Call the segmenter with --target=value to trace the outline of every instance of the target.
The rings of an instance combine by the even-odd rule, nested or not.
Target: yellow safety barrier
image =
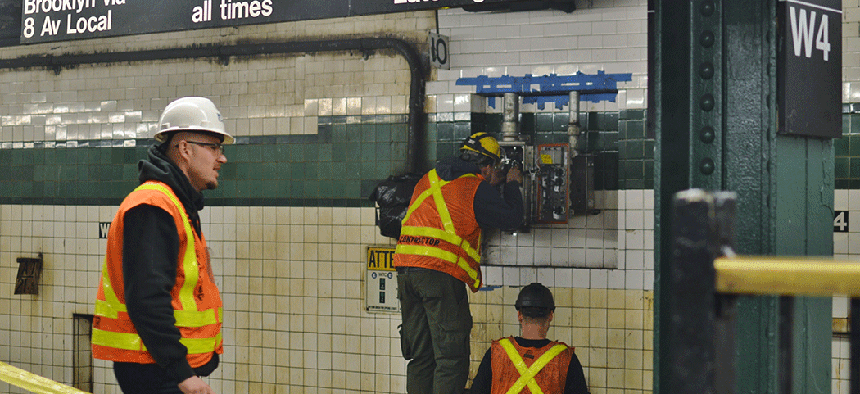
[[[714,260],[715,278],[715,291],[722,293],[770,295],[825,296],[842,295],[860,298],[860,261],[836,260],[825,257],[796,258],[759,256],[719,257]]]
[[[0,380],[21,388],[40,394],[86,394],[86,392],[77,389],[51,380],[46,378],[12,366],[0,361]]]

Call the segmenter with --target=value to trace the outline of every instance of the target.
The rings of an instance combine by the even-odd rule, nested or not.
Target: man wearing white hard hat
[[[148,150],[148,157],[138,163],[140,185],[124,199],[110,227],[105,258],[95,307],[92,342],[94,358],[112,361],[116,378],[123,393],[214,393],[202,379],[217,368],[223,348],[221,329],[223,318],[222,302],[214,277],[198,213],[204,206],[202,190],[217,188],[220,167],[227,161],[221,145],[233,143],[233,137],[225,132],[220,112],[208,98],[186,97],[171,102],[160,117],[159,130],[154,137],[157,143]]]

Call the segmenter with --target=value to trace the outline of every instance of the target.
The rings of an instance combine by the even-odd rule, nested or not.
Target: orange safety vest
[[[124,298],[124,284],[122,266],[124,223],[124,214],[138,205],[151,205],[165,210],[173,217],[180,240],[176,283],[171,291],[175,322],[181,333],[180,341],[188,350],[187,360],[192,368],[200,367],[210,361],[214,353],[223,354],[223,344],[221,331],[223,311],[222,300],[211,273],[205,239],[194,230],[183,206],[169,187],[163,183],[150,181],[138,186],[122,203],[110,227],[107,248],[95,305],[92,339],[93,356],[97,359],[145,364],[154,364],[155,360],[144,345],[128,314]]]
[[[542,348],[521,347],[513,337],[507,337],[493,342],[491,346],[491,368],[493,376],[491,394],[515,394],[523,392],[534,394],[559,394],[564,392],[569,365],[574,353],[574,348],[568,346],[562,342],[551,342]],[[530,391],[525,391],[526,386]]]
[[[431,269],[447,273],[467,284],[473,292],[478,290],[483,283],[480,269],[481,251],[481,229],[476,220],[473,206],[475,193],[483,177],[475,174],[467,174],[451,181],[442,180],[434,169],[424,176],[416,186],[408,209],[402,222],[401,233],[397,243],[393,262],[395,267],[417,267]]]

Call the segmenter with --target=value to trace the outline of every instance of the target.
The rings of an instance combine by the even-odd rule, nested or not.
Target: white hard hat
[[[159,123],[160,131],[155,134],[154,138],[158,141],[163,143],[171,132],[184,131],[201,131],[213,133],[223,136],[223,144],[232,144],[235,140],[230,134],[226,133],[223,121],[220,113],[212,101],[204,97],[184,97],[176,100],[167,105],[161,116]]]

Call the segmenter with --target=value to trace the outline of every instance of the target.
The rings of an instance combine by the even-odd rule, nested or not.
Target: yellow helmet
[[[501,156],[501,152],[500,147],[496,139],[486,132],[478,132],[466,138],[460,150],[463,151],[471,151],[490,158],[496,163],[500,162]]]

